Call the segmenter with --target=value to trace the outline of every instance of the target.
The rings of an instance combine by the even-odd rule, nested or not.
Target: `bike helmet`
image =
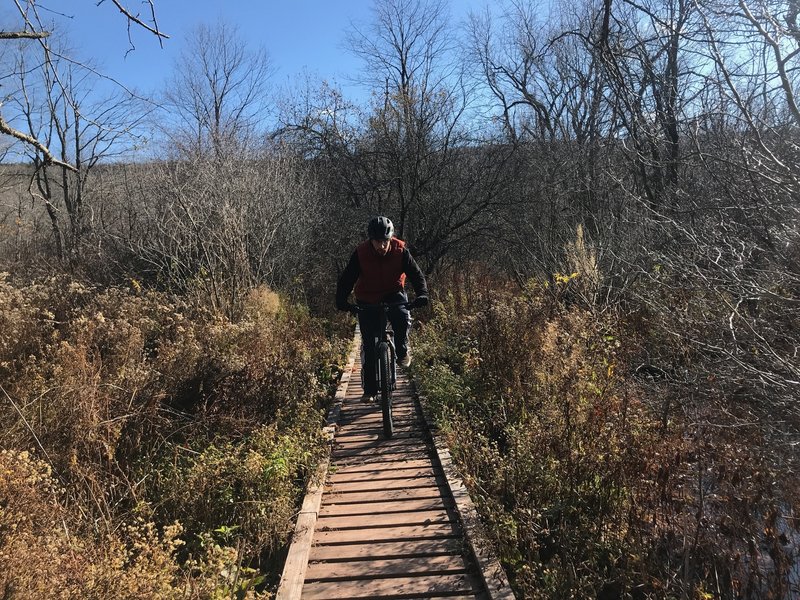
[[[392,221],[388,218],[384,216],[376,216],[369,221],[367,230],[369,239],[380,240],[387,240],[392,238],[394,233],[394,227]]]

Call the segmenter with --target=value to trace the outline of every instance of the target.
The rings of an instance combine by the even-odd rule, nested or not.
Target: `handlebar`
[[[398,307],[402,307],[411,310],[422,307],[416,305],[416,300],[407,301],[395,302],[384,302],[373,304],[354,304],[350,305],[350,310],[353,314],[357,314],[358,312],[370,310],[381,310],[386,311],[391,308]]]
[[[362,310],[371,310],[386,309],[396,307],[403,307],[411,309],[415,307],[410,306],[412,305],[413,301],[404,301],[400,302],[394,302],[390,303],[384,302],[373,304],[355,304],[356,307]]]

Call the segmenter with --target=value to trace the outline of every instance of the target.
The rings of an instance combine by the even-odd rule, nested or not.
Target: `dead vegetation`
[[[342,348],[322,333],[313,318],[264,287],[253,291],[246,302],[246,316],[234,322],[166,294],[119,288],[99,289],[62,277],[27,285],[15,285],[4,275],[0,297],[0,321],[5,332],[0,350],[2,425],[3,434],[0,475],[0,588],[10,597],[33,598],[55,591],[63,597],[212,597],[218,594],[253,594],[280,555],[292,526],[298,497],[323,448],[320,425]]]

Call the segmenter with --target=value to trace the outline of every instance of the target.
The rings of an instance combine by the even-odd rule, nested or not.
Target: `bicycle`
[[[375,361],[374,366],[382,413],[382,420],[384,436],[388,439],[392,438],[394,429],[392,410],[392,394],[396,385],[396,353],[394,341],[394,332],[389,327],[388,313],[391,308],[396,307],[414,308],[413,302],[405,301],[393,303],[365,304],[358,304],[358,311],[365,310],[380,310],[381,319],[375,331],[383,333],[375,337]]]

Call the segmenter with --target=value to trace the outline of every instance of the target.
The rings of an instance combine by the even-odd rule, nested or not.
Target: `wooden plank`
[[[416,412],[417,408],[413,400],[409,398],[403,398],[404,394],[401,391],[397,390],[393,396],[393,408],[398,408],[412,412]],[[377,398],[375,401],[369,403],[363,402],[357,402],[349,404],[350,410],[357,411],[379,411],[381,406],[380,402]]]
[[[454,537],[460,536],[460,529],[452,523],[436,523],[428,525],[417,525],[353,529],[324,531],[316,531],[314,537],[314,544],[330,544],[337,543],[395,541],[417,539],[424,539]]]
[[[339,471],[329,474],[328,479],[329,484],[350,483],[364,481],[379,481],[408,478],[411,477],[435,477],[437,474],[430,463],[410,468],[403,465],[403,463],[399,463],[395,468],[381,469],[368,469],[357,472],[343,472]]]
[[[304,581],[318,514],[320,509],[324,486],[324,481],[329,468],[330,453],[318,466],[306,493],[296,524],[292,540],[276,594],[276,600],[299,600]],[[349,385],[351,368],[354,364],[358,346],[355,338],[348,357],[348,366],[343,373],[336,391],[335,402],[329,412],[327,422],[332,424],[340,409],[342,400],[346,394]],[[329,430],[329,436],[333,430]]]
[[[466,541],[471,551],[472,556],[478,567],[478,572],[484,587],[488,593],[490,600],[514,600],[515,596],[512,590],[505,572],[498,558],[495,554],[481,524],[475,507],[462,480],[459,475],[449,451],[440,438],[433,434],[434,450],[438,460],[447,480],[449,490],[452,494],[460,520],[463,525]],[[423,417],[430,423],[433,423],[422,404]]]
[[[410,499],[441,498],[446,491],[438,487],[427,487],[423,488],[412,488],[392,490],[368,491],[345,493],[330,493],[326,494],[325,503],[340,503],[347,502],[352,503],[375,502],[392,501]]]
[[[343,463],[350,465],[356,463],[371,464],[384,462],[393,462],[415,460],[430,460],[430,450],[426,447],[419,447],[415,449],[396,449],[381,453],[357,452],[341,450],[341,456],[336,457],[332,457],[333,464],[338,465]]]
[[[386,487],[381,486],[373,487],[363,487],[371,484],[363,482],[358,484],[344,484],[338,487],[326,488],[326,503],[347,503],[386,501],[393,501],[407,499],[416,499],[434,497],[443,497],[448,495],[447,489],[440,484],[429,483],[417,485]],[[350,485],[359,487],[349,488]]]
[[[377,504],[389,502],[408,502],[424,500],[440,500],[442,501],[451,500],[449,494],[445,493],[439,488],[423,488],[425,489],[405,490],[398,490],[394,491],[390,494],[383,495],[372,492],[366,492],[346,494],[327,494],[324,499],[324,505],[348,505]]]
[[[387,471],[393,471],[399,469],[419,469],[433,466],[431,462],[428,458],[423,460],[410,460],[390,462],[385,463],[381,462],[363,465],[359,464],[347,465],[332,465],[329,471],[329,476],[350,474],[367,473]]]
[[[467,595],[463,595],[459,594],[453,595],[449,594],[445,595],[439,595],[427,596],[424,600],[485,600],[485,595],[478,592],[474,592]],[[473,590],[476,587],[473,583]]]
[[[415,435],[411,432],[404,433],[399,431],[397,436],[387,440],[383,435],[383,427],[382,425],[379,433],[360,439],[355,439],[345,436],[336,438],[334,448],[342,446],[354,447],[358,446],[374,448],[384,446],[406,446],[414,444],[424,446],[427,441],[422,435]]]
[[[355,528],[396,526],[423,525],[438,523],[450,523],[453,519],[453,515],[444,509],[439,507],[439,510],[413,511],[386,513],[376,513],[365,515],[319,516],[315,527],[320,531],[337,530]]]
[[[376,440],[384,441],[382,421],[378,421],[360,423],[356,422],[351,424],[339,422],[338,432],[343,436],[341,441],[348,441],[349,434],[356,432],[374,436]],[[422,432],[419,424],[394,420],[394,434],[400,437],[396,439],[401,439],[409,437],[423,438],[427,443],[428,439]]]
[[[366,465],[370,465],[383,462],[388,463],[400,463],[410,460],[420,460],[430,457],[428,450],[424,448],[412,449],[414,450],[394,449],[388,449],[384,452],[342,451],[336,456],[332,456],[331,460],[335,467],[341,466]]]
[[[419,539],[415,540],[379,542],[364,542],[360,543],[312,546],[309,561],[321,560],[326,561],[345,561],[383,557],[388,558],[407,558],[431,556],[459,553],[463,550],[463,541],[459,538],[439,538],[435,539]]]
[[[359,397],[359,401],[347,403],[350,411],[357,412],[359,411],[364,412],[374,411],[379,412],[381,407],[380,399],[372,402],[361,402]],[[393,397],[393,408],[396,408],[406,410],[410,412],[418,412],[415,404],[413,400],[409,400],[402,398],[403,393],[396,393]]]
[[[347,503],[343,504],[329,503],[323,503],[318,517],[371,515],[376,513],[383,514],[389,514],[400,512],[435,510],[453,508],[453,501],[439,497],[429,499],[413,499],[401,501],[361,503]]]
[[[335,468],[339,468],[347,466],[359,466],[370,465],[378,463],[400,463],[413,460],[429,459],[429,453],[427,449],[410,452],[403,452],[394,454],[372,455],[357,454],[350,456],[345,455],[331,458]]]
[[[422,453],[427,454],[427,449],[423,444],[417,445],[409,445],[405,446],[399,445],[369,448],[337,448],[332,453],[332,459],[361,457],[368,458],[373,458],[381,456],[395,455],[400,457],[417,453]]]
[[[325,562],[318,562],[310,563],[306,575],[306,582],[315,581],[332,581],[346,579],[370,579],[389,576],[461,574],[467,572],[467,566],[461,556],[452,554],[432,557],[402,558],[388,558],[368,560]]]
[[[363,413],[372,412],[380,414],[381,406],[380,402],[376,400],[376,401],[369,403],[356,402],[356,403],[348,403],[348,411],[356,413]],[[399,396],[394,396],[392,407],[410,413],[417,413],[417,409],[412,400],[405,401],[401,397],[398,401]]]
[[[425,600],[439,600],[437,599],[446,600],[486,600],[483,594],[477,593],[472,593],[468,595],[440,595],[428,596]],[[473,589],[475,587],[473,584]]]
[[[336,440],[337,443],[370,442],[381,442],[385,441],[382,436],[382,428],[377,427],[371,430],[363,427],[357,428],[341,428],[337,431]],[[419,439],[424,437],[421,427],[421,429],[397,432],[392,440],[403,439]]]
[[[379,413],[375,415],[367,415],[355,417],[349,416],[341,418],[337,421],[340,427],[345,429],[357,426],[362,427],[381,428],[383,422],[382,417]],[[393,412],[393,423],[397,429],[420,427],[420,422],[417,418],[413,418],[407,415],[399,414]]]
[[[379,435],[382,433],[382,418],[366,418],[355,420],[338,420],[339,431],[346,433],[351,432],[356,430]],[[416,420],[393,418],[394,428],[398,434],[405,432],[421,432],[421,424]]]
[[[283,570],[277,596],[282,600],[292,600],[300,598],[299,591],[303,586],[311,544],[315,531],[316,516],[307,513],[298,515],[294,536]]]
[[[339,482],[325,487],[326,492],[341,493],[347,493],[365,491],[373,491],[405,489],[411,489],[423,487],[436,487],[441,482],[435,477],[418,476],[420,477],[411,477],[388,479],[348,482]]]
[[[426,446],[424,441],[420,438],[393,438],[391,439],[376,439],[372,441],[363,441],[337,440],[334,445],[334,451],[348,451],[363,450],[370,451],[383,450],[389,448],[395,448],[399,450],[419,448],[423,450]]]
[[[350,421],[355,421],[361,423],[382,423],[382,411],[378,406],[368,411],[363,411],[357,412],[343,407],[340,414],[342,423],[346,424]],[[412,423],[421,424],[422,421],[418,413],[405,409],[393,408],[393,416],[397,420]]]
[[[430,461],[414,461],[416,466],[409,466],[408,461],[391,461],[386,463],[376,463],[361,465],[347,465],[340,469],[334,466],[329,472],[327,480],[330,484],[374,480],[384,480],[419,477],[438,477],[444,482],[443,474],[440,469],[435,468]]]
[[[379,400],[369,403],[358,402],[349,404],[349,410],[354,413],[359,412],[364,413],[369,412],[380,413],[381,408],[381,404]],[[398,401],[398,396],[394,396],[392,408],[395,409],[405,411],[411,414],[417,414],[417,409],[412,403],[402,400]]]
[[[373,403],[371,404],[363,404],[359,406],[355,406],[351,404],[343,406],[341,413],[342,418],[365,418],[367,417],[382,418],[382,410],[379,403]],[[393,404],[393,414],[411,419],[411,418],[418,419],[419,415],[414,407]]]
[[[411,411],[417,411],[417,407],[413,399],[404,397],[406,393],[411,394],[411,391],[404,391],[409,389],[404,387],[404,390],[395,390],[393,397],[393,407],[402,408]],[[352,410],[379,410],[381,405],[379,398],[374,401],[369,403],[361,402],[359,394],[359,401],[352,403],[349,405]]]
[[[402,464],[410,460],[418,460],[428,458],[429,455],[427,451],[402,452],[393,454],[344,456],[337,457],[333,465],[335,469],[354,466],[367,467],[377,464],[384,464],[388,465],[397,464]]]
[[[428,445],[423,440],[385,440],[387,441],[375,444],[337,444],[332,451],[333,456],[370,456],[392,454],[407,454],[415,452],[422,452],[430,454]]]
[[[341,421],[345,424],[351,421],[366,422],[374,423],[377,422],[382,422],[382,414],[379,408],[372,411],[357,412],[343,408],[341,415]],[[405,410],[395,409],[393,412],[393,417],[397,417],[398,420],[404,421],[410,423],[420,423],[419,415],[410,411]]]
[[[383,424],[381,419],[370,419],[346,421],[338,421],[338,431],[346,435],[355,431],[379,436],[383,436]],[[418,435],[423,432],[421,424],[417,421],[394,418],[393,422],[394,426],[394,432],[398,435],[402,435],[406,433],[410,433]]]
[[[382,423],[382,413],[379,408],[369,412],[362,412],[358,413],[342,408],[339,421],[342,425],[346,425],[352,422],[373,424]],[[408,424],[421,424],[422,422],[419,415],[410,411],[394,409],[393,414],[394,421],[404,422]]]
[[[351,354],[354,358],[340,384],[329,428],[336,431],[322,500],[312,511],[301,513],[298,521],[305,523],[313,518],[313,538],[303,566],[305,583],[301,583],[301,598],[457,598],[483,598],[483,583],[471,571],[475,565],[463,557],[464,543],[460,523],[453,521],[458,515],[447,487],[447,480],[439,467],[421,411],[414,397],[414,388],[406,373],[400,371],[394,399],[395,434],[390,441],[383,437],[380,404],[360,404],[360,366],[355,358],[361,340],[356,334]]]
[[[354,600],[365,598],[428,598],[446,594],[463,594],[473,592],[472,587],[467,576],[462,574],[421,577],[403,577],[367,580],[359,580],[344,582],[316,582],[306,583],[303,588],[302,596],[304,600],[335,599],[343,599]]]

